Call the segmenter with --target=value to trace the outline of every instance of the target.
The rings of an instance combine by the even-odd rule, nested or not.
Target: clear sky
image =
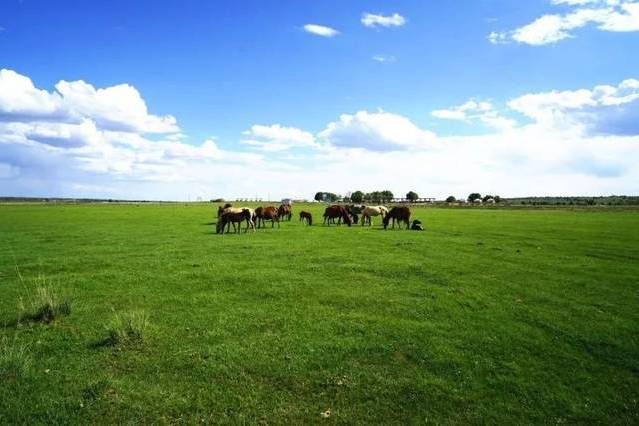
[[[612,0],[302,1],[249,0],[191,1],[92,1],[2,0],[0,12],[0,195],[176,199],[223,197],[311,197],[319,189],[343,194],[355,190],[389,189],[401,196],[411,189],[423,196],[465,196],[470,192],[497,193],[503,196],[583,194],[639,194],[639,0]]]

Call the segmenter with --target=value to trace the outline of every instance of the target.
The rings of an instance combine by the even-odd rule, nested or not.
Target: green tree
[[[493,196],[488,194],[484,196],[482,200],[484,203],[490,200],[491,199],[493,199]]]
[[[394,194],[389,190],[383,190],[385,191],[381,191],[381,196],[380,198],[382,202],[389,202],[394,198]]]
[[[354,203],[360,203],[362,202],[364,197],[364,193],[361,191],[354,191],[351,195],[351,201]]]
[[[456,198],[455,197],[451,195],[452,196],[450,196],[446,198],[446,202],[451,203],[456,201]]]
[[[419,196],[416,192],[412,191],[410,191],[406,194],[406,198],[410,201],[413,202],[417,200],[419,197]]]
[[[336,194],[328,192],[324,192],[323,194],[324,198],[324,201],[333,202],[337,201],[340,197]]]
[[[478,199],[481,199],[482,197],[480,193],[472,193],[468,196],[467,200],[472,203],[473,202]]]
[[[322,192],[317,192],[315,195],[314,200],[320,202],[324,200],[324,193]]]

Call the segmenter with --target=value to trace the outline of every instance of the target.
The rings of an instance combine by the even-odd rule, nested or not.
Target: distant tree
[[[493,197],[496,203],[502,202],[501,201],[501,197],[498,195],[496,195]]]
[[[361,191],[354,191],[351,195],[351,201],[355,203],[360,203],[362,202],[364,197],[364,193]]]
[[[394,198],[394,194],[389,190],[383,190],[385,191],[381,191],[381,201],[384,202],[389,202]]]
[[[324,200],[324,193],[322,192],[317,192],[315,195],[314,200],[320,202]]]
[[[468,196],[467,200],[471,203],[478,199],[481,199],[482,197],[480,193],[472,193]]]
[[[410,201],[413,202],[417,200],[419,197],[419,196],[416,192],[412,191],[410,191],[406,194],[406,198]]]
[[[364,198],[368,201],[377,204],[381,202],[381,193],[378,191],[374,191],[370,193],[367,193]]]
[[[456,198],[455,197],[451,195],[452,196],[450,196],[446,198],[446,202],[451,203],[456,201]]]
[[[324,196],[324,201],[332,202],[336,202],[340,197],[334,193],[326,192],[322,195]]]
[[[482,200],[484,203],[491,199],[493,199],[493,196],[491,195],[485,195]]]

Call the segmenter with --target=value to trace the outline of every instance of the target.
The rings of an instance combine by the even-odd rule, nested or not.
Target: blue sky
[[[311,197],[316,190],[339,192],[388,188],[400,194],[412,189],[426,196],[464,195],[475,190],[512,195],[639,193],[636,176],[627,161],[638,157],[636,82],[639,73],[639,7],[635,0],[476,0],[439,2],[415,1],[113,1],[105,2],[5,0],[0,6],[0,69],[5,69],[5,93],[0,92],[0,193],[7,195],[37,195],[180,199],[218,195],[228,197],[265,196],[264,181],[270,181],[268,192],[280,196]],[[72,85],[64,94],[55,87],[61,81],[86,83],[98,91],[125,84],[134,91],[113,91],[115,97],[94,95],[79,99],[80,85]],[[325,27],[333,36],[306,31],[308,24]],[[176,120],[174,126],[148,124],[166,117]],[[60,105],[43,114],[47,100]],[[365,13],[373,14],[372,24],[365,25]],[[420,166],[396,166],[409,163],[418,158]],[[19,77],[29,79],[37,95]],[[235,175],[250,175],[238,184]],[[463,160],[463,171],[452,170]],[[127,111],[126,105],[144,105]]]

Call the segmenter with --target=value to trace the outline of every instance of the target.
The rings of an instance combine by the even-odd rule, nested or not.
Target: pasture
[[[247,234],[215,235],[215,204],[73,205],[17,204],[0,207],[0,423],[348,423],[352,424],[459,423],[639,423],[639,211],[576,210],[414,209],[414,217],[423,220],[426,232],[380,230],[380,218],[373,218],[375,227],[321,226],[323,206],[293,205],[293,221]],[[70,312],[47,324],[36,321],[17,321],[19,299],[27,300],[37,286],[47,287],[71,303]],[[113,322],[128,314],[144,316],[143,338],[124,344],[107,344]],[[315,223],[311,228],[297,221],[300,208],[313,212]]]

